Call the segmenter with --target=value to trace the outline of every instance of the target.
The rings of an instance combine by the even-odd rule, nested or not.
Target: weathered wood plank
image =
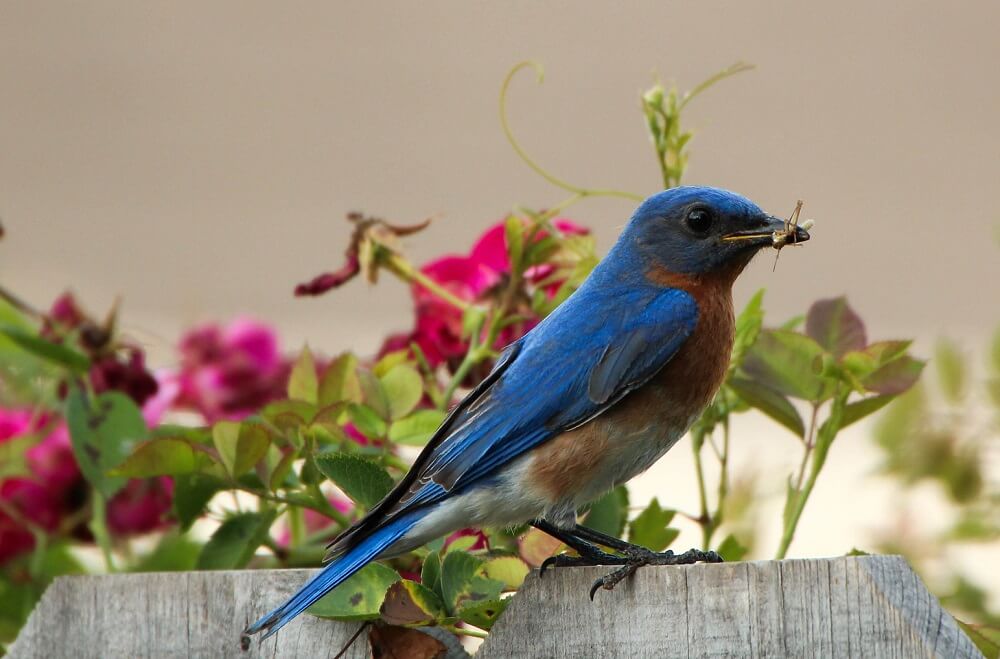
[[[900,557],[843,557],[826,559],[645,568],[612,592],[599,591],[593,603],[586,597],[590,584],[605,568],[554,569],[543,579],[532,573],[477,655],[482,659],[505,657],[856,657],[978,657],[982,656]],[[331,657],[344,646],[358,624],[336,623],[303,616],[263,644],[254,643],[246,654],[239,649],[239,630],[296,589],[312,572],[307,570],[286,570],[65,577],[54,582],[12,648],[10,657]],[[345,656],[354,658],[370,656],[362,639]]]

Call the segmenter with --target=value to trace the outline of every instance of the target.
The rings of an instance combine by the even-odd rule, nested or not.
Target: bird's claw
[[[589,596],[592,601],[599,589],[611,590],[619,583],[636,572],[639,567],[650,565],[686,565],[700,562],[709,563],[718,563],[725,562],[717,552],[692,549],[679,555],[669,550],[664,552],[655,552],[638,547],[634,550],[628,551],[622,566],[599,578],[593,584],[589,592]]]
[[[626,557],[599,551],[595,551],[579,555],[573,555],[564,553],[549,557],[541,564],[540,569],[539,576],[543,577],[547,569],[551,567],[569,567],[592,566],[625,565],[629,559]]]

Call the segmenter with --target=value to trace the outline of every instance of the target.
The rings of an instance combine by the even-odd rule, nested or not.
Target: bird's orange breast
[[[696,283],[672,281],[672,287],[685,289],[694,297],[699,307],[699,316],[695,330],[665,367],[643,386],[628,395],[603,414],[581,427],[561,434],[535,450],[528,475],[529,481],[551,501],[573,498],[583,489],[605,489],[629,479],[650,466],[683,434],[713,397],[724,381],[730,359],[735,329],[730,280],[721,278],[703,279]]]

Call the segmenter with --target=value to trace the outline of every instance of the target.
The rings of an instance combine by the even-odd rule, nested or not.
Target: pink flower
[[[167,517],[172,505],[173,483],[167,476],[142,480],[132,479],[109,500],[107,507],[107,521],[109,530],[113,535],[124,536],[139,535],[163,528],[169,524]]]
[[[157,393],[158,387],[157,379],[146,369],[144,353],[138,348],[126,347],[122,354],[108,353],[101,356],[92,363],[89,375],[95,391],[99,393],[110,390],[115,390],[126,394],[141,406]]]
[[[0,482],[0,554],[0,564],[34,548],[35,539],[31,527],[47,532],[55,532],[64,518],[82,505],[86,491],[83,479],[73,456],[65,426],[61,424],[45,438],[24,451],[28,475],[8,478]],[[29,411],[0,409],[0,443],[31,436],[43,430],[49,424],[46,415],[36,415]]]
[[[192,330],[183,337],[180,344],[181,364],[177,377],[179,389],[177,404],[201,412],[209,423],[224,419],[239,420],[254,412],[268,402],[283,397],[289,368],[279,350],[275,334],[271,328],[248,319],[238,319],[225,326],[207,325]]]
[[[473,246],[468,256],[446,255],[421,267],[422,272],[460,299],[470,302],[480,301],[500,289],[509,276],[511,267],[506,241],[505,222],[499,222],[487,229]],[[416,314],[416,327],[410,334],[391,336],[382,347],[380,355],[415,342],[425,354],[432,367],[444,363],[455,368],[466,352],[469,344],[462,337],[462,312],[424,287],[415,284],[412,289]],[[529,309],[520,309],[525,321],[506,327],[498,338],[498,348],[515,340],[532,328],[540,320],[533,317]],[[524,274],[530,284],[540,283],[552,274],[554,268],[550,263],[531,266]],[[552,224],[564,234],[586,234],[588,230],[565,219],[557,219]],[[558,284],[547,286],[548,295],[553,295],[558,288]],[[536,236],[536,240],[542,240],[548,233],[543,231]]]

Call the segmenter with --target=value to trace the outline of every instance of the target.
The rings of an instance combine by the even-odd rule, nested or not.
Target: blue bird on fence
[[[284,603],[245,629],[244,638],[265,630],[268,637],[374,559],[401,554],[463,527],[512,525],[528,522],[565,543],[579,554],[554,556],[547,565],[620,565],[594,584],[591,598],[598,587],[610,588],[641,565],[720,561],[715,552],[656,553],[576,524],[578,509],[647,469],[678,441],[711,400],[726,376],[734,335],[732,283],[761,248],[808,240],[808,232],[767,214],[746,198],[714,187],[679,187],[653,195],[640,205],[614,246],[575,293],[537,326],[505,349],[490,374],[453,409],[404,478],[385,498],[331,544],[326,566]]]

